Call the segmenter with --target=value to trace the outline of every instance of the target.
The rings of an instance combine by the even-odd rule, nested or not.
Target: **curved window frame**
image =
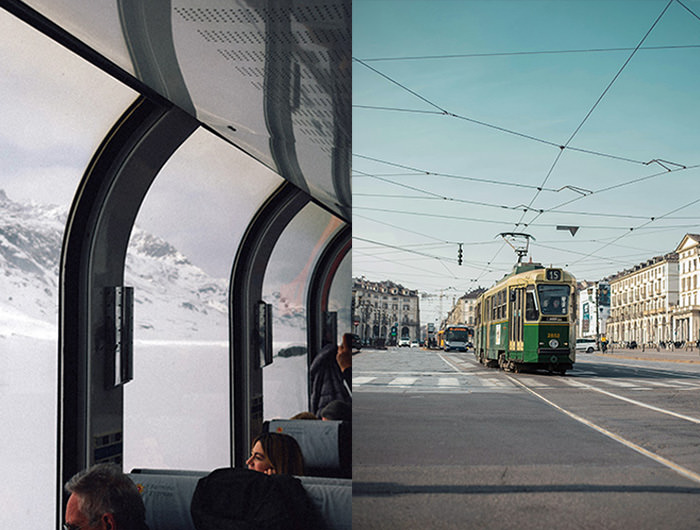
[[[252,332],[255,328],[254,316],[258,302],[262,300],[264,273],[277,241],[291,220],[310,200],[310,196],[289,182],[284,182],[269,198],[259,210],[249,225],[240,243],[231,273],[230,292],[230,310],[231,380],[235,381],[243,375],[244,384],[232,385],[231,402],[231,423],[236,426],[232,438],[231,457],[232,465],[236,467],[244,466],[253,437],[262,431],[263,415],[263,375],[259,360],[259,353],[252,337]]]
[[[352,243],[351,238],[352,234],[350,225],[345,225],[338,231],[325,247],[313,271],[307,295],[308,320],[307,325],[307,337],[309,356],[308,361],[310,366],[313,360],[313,354],[323,347],[324,328],[324,313],[328,312],[330,290],[338,268],[345,257],[351,250]],[[352,278],[348,278],[349,283]],[[347,332],[351,332],[350,328]]]
[[[59,384],[58,439],[59,447],[57,516],[61,521],[64,502],[63,484],[77,472],[93,463],[97,452],[97,436],[114,435],[117,445],[123,428],[123,387],[108,385],[106,380],[114,371],[108,360],[106,336],[106,289],[123,285],[124,266],[130,233],[141,203],[161,167],[198,126],[196,120],[175,107],[169,108],[142,96],[127,111],[106,137],[86,171],[69,214],[61,257],[59,303]]]

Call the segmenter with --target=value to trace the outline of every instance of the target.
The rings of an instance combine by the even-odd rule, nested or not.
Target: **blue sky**
[[[476,286],[488,287],[510,270],[517,256],[497,234],[522,231],[533,236],[529,253],[535,261],[565,267],[579,279],[597,280],[675,248],[685,233],[700,232],[700,167],[700,102],[700,2],[695,0],[557,1],[450,1],[354,0],[353,11],[353,275],[376,280],[391,279],[411,288],[432,292],[448,289],[458,295]],[[464,265],[456,266],[458,243],[464,243]],[[576,236],[556,226],[579,226]]]

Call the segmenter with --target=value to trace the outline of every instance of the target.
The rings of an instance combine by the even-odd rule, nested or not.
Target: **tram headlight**
[[[554,349],[558,348],[559,344],[559,341],[556,339],[551,339],[549,342],[549,346],[553,349]]]

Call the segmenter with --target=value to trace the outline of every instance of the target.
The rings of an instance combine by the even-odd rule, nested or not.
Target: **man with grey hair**
[[[86,470],[79,472],[69,480],[65,487],[70,496],[67,503],[64,530],[148,530],[145,520],[145,506],[136,485],[115,464],[97,464]]]

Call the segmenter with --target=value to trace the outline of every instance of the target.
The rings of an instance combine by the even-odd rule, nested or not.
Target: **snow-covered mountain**
[[[65,213],[57,208],[34,204],[21,204],[11,201],[0,189],[0,335],[14,334],[44,337],[55,329],[57,318],[57,301],[58,261],[60,257],[62,231],[65,223]]]
[[[228,281],[221,279],[213,278],[191,263],[169,243],[135,227],[130,242],[125,274],[125,284],[134,287],[135,309],[135,339],[176,340],[180,339],[227,340],[227,313]],[[67,213],[60,208],[32,203],[22,204],[10,200],[4,191],[0,190],[0,336],[21,335],[50,338],[54,337],[57,322],[58,270],[63,232]]]

